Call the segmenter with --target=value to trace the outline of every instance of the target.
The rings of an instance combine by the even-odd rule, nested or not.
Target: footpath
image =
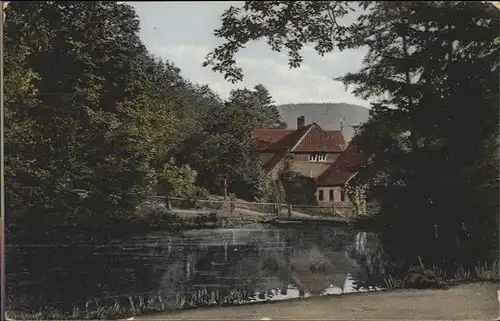
[[[253,304],[239,306],[216,308],[202,308],[162,314],[145,316],[136,316],[131,320],[276,320],[497,320],[499,315],[499,301],[497,297],[497,284],[491,283],[474,283],[455,286],[442,290],[403,290],[363,293],[317,297],[269,303]]]

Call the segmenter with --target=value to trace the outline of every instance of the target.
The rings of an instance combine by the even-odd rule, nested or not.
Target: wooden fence
[[[237,209],[249,210],[275,216],[292,216],[292,214],[305,214],[313,216],[334,216],[351,217],[356,216],[354,206],[349,203],[339,202],[333,203],[329,206],[323,205],[304,205],[284,204],[265,202],[249,202],[229,197],[226,199],[194,199],[160,196],[153,196],[148,199],[154,202],[162,203],[169,209],[199,210],[202,211],[229,211],[229,214],[234,214]],[[367,213],[374,212],[377,208],[372,205],[367,205]]]

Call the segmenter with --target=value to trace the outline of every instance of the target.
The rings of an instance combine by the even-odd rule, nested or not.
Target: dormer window
[[[318,162],[325,162],[327,160],[327,156],[326,153],[314,153],[309,155],[309,161]]]

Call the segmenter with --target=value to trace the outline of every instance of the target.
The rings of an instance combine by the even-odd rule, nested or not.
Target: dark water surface
[[[260,226],[252,229],[207,229],[178,232],[157,232],[100,245],[35,244],[25,245],[7,244],[7,307],[13,310],[36,310],[50,306],[62,310],[70,310],[77,306],[111,304],[133,301],[140,305],[160,305],[164,307],[201,306],[211,304],[283,299],[291,297],[340,293],[342,287],[344,292],[368,290],[379,281],[382,271],[381,248],[375,235],[360,231],[352,231],[337,227],[292,226],[284,228]]]

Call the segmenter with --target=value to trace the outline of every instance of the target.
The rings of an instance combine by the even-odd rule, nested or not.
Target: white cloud
[[[342,102],[368,106],[367,102],[354,97],[350,92],[346,92],[343,83],[332,80],[348,72],[352,72],[360,68],[364,51],[333,52],[321,57],[315,52],[313,46],[306,46],[302,52],[304,60],[300,68],[290,70],[286,53],[273,53],[264,41],[259,41],[248,45],[236,58],[237,63],[243,69],[244,79],[243,83],[233,84],[226,81],[221,74],[215,73],[209,68],[202,67],[203,58],[219,43],[211,32],[219,25],[220,14],[227,6],[223,2],[212,5],[200,1],[194,5],[188,2],[180,3],[161,2],[147,5],[140,3],[133,4],[137,8],[143,30],[140,35],[152,53],[171,61],[180,68],[183,76],[196,83],[206,84],[226,99],[231,89],[254,86],[261,83],[269,89],[276,103],[323,102]]]
[[[221,75],[213,72],[208,68],[202,68],[201,64],[205,56],[211,48],[193,45],[178,45],[173,47],[167,46],[151,49],[153,53],[172,61],[181,69],[183,75],[192,81],[204,84],[209,84],[213,90],[220,94],[222,98],[227,98],[231,89],[247,87],[252,87],[260,83],[268,88],[277,104],[304,102],[342,102],[368,106],[367,102],[353,96],[350,92],[346,92],[343,84],[332,79],[340,75],[333,71],[329,73],[328,68],[334,70],[335,64],[345,66],[350,56],[346,53],[331,54],[325,57],[315,57],[316,53],[304,51],[305,62],[298,69],[290,69],[285,55],[277,55],[259,59],[253,58],[248,54],[241,55],[236,59],[238,64],[243,70],[245,77],[243,83],[233,84],[225,81]]]

